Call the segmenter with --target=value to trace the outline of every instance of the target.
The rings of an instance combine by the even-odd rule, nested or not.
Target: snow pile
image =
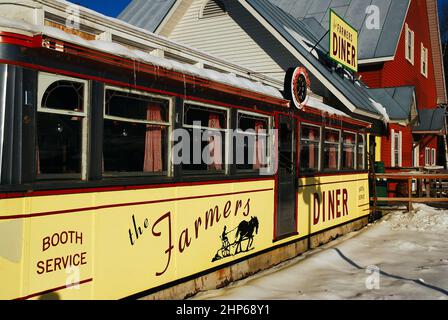
[[[143,51],[130,49],[124,46],[119,44],[101,40],[95,40],[89,41],[81,38],[75,35],[69,34],[59,29],[47,26],[42,26],[26,23],[28,22],[14,20],[3,17],[0,17],[0,27],[17,29],[36,34],[44,34],[56,39],[64,41],[84,47],[127,58],[144,63],[148,63],[166,69],[210,80],[243,89],[282,99],[282,94],[275,88],[256,82],[230,74],[221,73],[213,70],[209,70],[167,59],[155,56]]]
[[[429,299],[440,300],[448,300],[448,243],[447,238],[448,210],[439,210],[420,204],[416,213],[393,213],[384,220],[360,231],[346,235],[335,241],[306,253],[299,257],[218,290],[212,290],[198,294],[194,299],[243,300],[285,300],[336,299],[393,300],[412,299],[425,300]]]
[[[310,97],[307,102],[307,106],[320,110],[331,115],[336,115],[345,117],[349,117],[348,115],[341,111],[325,104],[317,99],[313,97]]]
[[[414,205],[415,212],[407,213],[399,212],[392,214],[387,221],[392,224],[392,230],[408,230],[420,232],[427,232],[448,234],[448,210],[439,210],[422,204]]]
[[[383,121],[386,123],[388,123],[390,122],[390,118],[388,114],[386,109],[385,109],[383,105],[377,102],[371,98],[369,98],[369,99],[371,103],[375,108],[377,110],[378,110],[383,117]]]

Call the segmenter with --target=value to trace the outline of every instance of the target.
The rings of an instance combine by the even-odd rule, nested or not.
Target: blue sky
[[[108,1],[102,0],[69,0],[69,1],[94,10],[108,16],[115,17],[132,1],[130,0],[112,0]],[[439,8],[448,2],[448,0],[438,0],[439,4]],[[445,38],[448,38],[448,35],[445,35]]]
[[[69,0],[69,1],[96,11],[111,17],[116,17],[132,0],[112,0],[108,1],[100,0]]]

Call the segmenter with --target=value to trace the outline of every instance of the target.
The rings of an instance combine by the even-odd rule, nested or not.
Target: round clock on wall
[[[308,74],[305,68],[301,67],[289,69],[286,75],[285,82],[285,90],[286,98],[291,100],[294,105],[299,109],[301,109],[305,106],[308,99],[308,90],[310,86],[310,82]]]

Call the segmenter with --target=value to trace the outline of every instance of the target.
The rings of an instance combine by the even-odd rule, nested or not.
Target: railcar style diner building
[[[329,241],[335,237],[366,226],[370,216],[367,152],[375,146],[370,143],[385,132],[389,121],[385,109],[354,75],[339,68],[323,67],[322,61],[291,65],[283,81],[274,78],[135,26],[59,0],[28,0],[15,3],[0,0],[0,283],[0,299],[58,299],[183,298],[204,289],[216,288],[279,263]],[[336,90],[329,100],[318,93]]]

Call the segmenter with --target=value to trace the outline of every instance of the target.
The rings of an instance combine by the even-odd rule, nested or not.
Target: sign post
[[[356,29],[351,26],[340,17],[339,17],[335,11],[330,10],[330,47],[330,58],[345,67],[355,72],[358,72],[358,33]]]

